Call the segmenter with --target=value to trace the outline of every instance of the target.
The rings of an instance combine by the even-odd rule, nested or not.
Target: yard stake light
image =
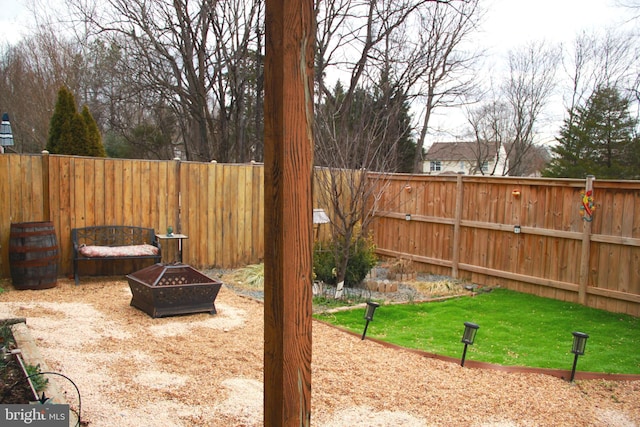
[[[378,308],[380,304],[374,302],[368,301],[366,303],[367,305],[365,315],[364,317],[366,321],[365,327],[361,339],[364,340],[369,323],[373,318],[376,308]]]
[[[578,356],[584,355],[586,344],[587,339],[590,338],[588,334],[580,332],[572,332],[574,338],[572,347],[571,351],[574,355],[574,359],[573,364],[570,381],[571,383],[574,380]]]
[[[479,328],[479,325],[469,322],[464,322],[465,328],[461,342],[464,343],[464,348],[461,360],[461,366],[464,366],[466,355],[468,345],[473,345],[475,338],[476,333]]]

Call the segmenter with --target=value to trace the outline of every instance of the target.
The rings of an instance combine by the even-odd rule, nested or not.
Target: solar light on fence
[[[584,355],[586,344],[587,339],[590,338],[588,334],[580,332],[572,332],[574,338],[572,347],[571,351],[574,355],[574,359],[573,364],[570,381],[571,383],[574,380],[578,356]]]
[[[466,355],[468,345],[473,345],[475,339],[476,333],[479,328],[479,325],[469,322],[464,322],[465,328],[461,342],[464,343],[464,347],[463,354],[461,360],[461,366],[464,366]]]
[[[374,302],[368,301],[367,300],[367,305],[364,317],[366,321],[365,327],[361,339],[364,340],[365,338],[366,332],[370,321],[372,321],[374,316],[375,311],[379,306],[379,304]]]

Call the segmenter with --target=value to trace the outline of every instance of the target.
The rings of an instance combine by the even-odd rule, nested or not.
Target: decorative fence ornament
[[[593,218],[593,213],[595,209],[593,197],[593,193],[592,189],[587,191],[581,191],[582,199],[582,203],[580,208],[582,219],[586,221],[591,222]]]

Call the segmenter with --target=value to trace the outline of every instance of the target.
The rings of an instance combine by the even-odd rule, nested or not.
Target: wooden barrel
[[[10,231],[9,252],[9,258],[11,274],[13,285],[16,289],[45,289],[55,287],[57,283],[58,261],[58,247],[53,222],[26,222],[24,223],[12,223]]]

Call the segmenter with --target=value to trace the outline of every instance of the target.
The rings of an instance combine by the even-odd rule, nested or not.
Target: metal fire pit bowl
[[[189,265],[181,264],[162,264],[158,263],[126,276],[133,295],[130,305],[135,307],[145,312],[153,318],[166,316],[205,312],[216,314],[215,300],[223,282],[212,279],[199,272]]]

